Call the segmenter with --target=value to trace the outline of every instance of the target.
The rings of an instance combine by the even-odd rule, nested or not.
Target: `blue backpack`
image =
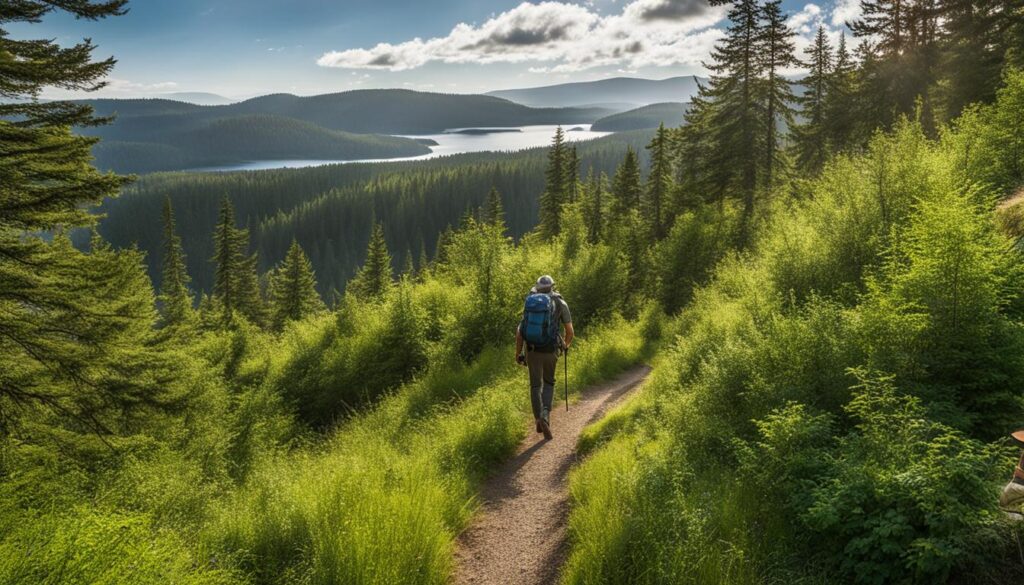
[[[558,321],[557,314],[558,304],[551,294],[544,293],[533,293],[526,296],[523,319],[520,325],[520,331],[524,339],[529,345],[540,348],[555,347],[558,337]]]

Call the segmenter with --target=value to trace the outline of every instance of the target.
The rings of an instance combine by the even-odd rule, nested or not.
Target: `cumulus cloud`
[[[535,3],[525,2],[478,25],[459,23],[445,36],[425,40],[417,38],[397,44],[381,43],[371,48],[359,48],[324,53],[316,62],[325,67],[402,71],[419,67],[433,61],[449,63],[506,63],[539,62],[547,65],[530,68],[534,71],[568,72],[606,65],[633,67],[680,64],[698,65],[723,32],[714,26],[725,18],[725,7],[713,7],[705,0],[634,0],[625,5],[619,14],[601,15],[590,7],[554,1]]]
[[[833,26],[843,26],[846,22],[850,22],[858,19],[861,15],[861,9],[860,0],[836,0],[833,9],[831,16],[831,22]]]

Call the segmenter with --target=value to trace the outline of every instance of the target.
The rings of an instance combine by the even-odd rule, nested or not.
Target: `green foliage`
[[[980,118],[943,131],[941,142],[927,139],[921,125],[902,119],[889,134],[876,134],[862,154],[831,159],[818,177],[800,186],[800,199],[775,206],[745,255],[726,255],[716,263],[711,283],[665,297],[683,307],[676,343],[660,357],[642,398],[593,431],[587,445],[602,444],[571,478],[574,507],[569,523],[574,545],[563,577],[566,583],[699,583],[828,582],[836,578],[865,583],[964,581],[1013,582],[1017,556],[1011,533],[996,508],[996,484],[1005,478],[1010,465],[997,448],[981,443],[1002,435],[1024,416],[1020,343],[1024,341],[1013,299],[1020,279],[1017,249],[995,229],[993,195],[983,165],[965,165]],[[653,252],[653,264],[665,270],[697,241],[721,242],[709,233],[716,218],[680,215],[672,232]],[[663,274],[661,287],[674,281]]]
[[[371,231],[365,262],[354,278],[349,282],[347,290],[358,296],[367,299],[379,298],[389,290],[393,282],[392,258],[387,247],[382,224],[374,222]]]
[[[672,177],[672,163],[669,149],[670,134],[663,124],[660,125],[654,138],[646,147],[651,153],[651,167],[641,199],[640,210],[652,238],[659,240],[664,237],[670,224],[669,197],[674,189]]]
[[[952,429],[928,420],[919,400],[898,393],[889,379],[867,377],[861,372],[861,381],[846,409],[856,422],[856,431],[843,438],[842,448],[831,465],[830,478],[813,491],[814,501],[807,509],[805,521],[827,541],[824,548],[833,558],[832,563],[856,583],[927,582],[948,580],[954,570],[966,571],[997,562],[1007,553],[1004,531],[1000,529],[998,515],[991,510],[991,482],[1002,478],[993,477],[995,458],[990,450]]]
[[[248,256],[249,238],[249,230],[237,228],[233,206],[226,196],[222,202],[217,225],[214,234],[214,255],[211,260],[216,264],[215,282],[213,293],[224,313],[224,322],[230,322],[236,312],[258,324],[262,323],[264,318],[264,310],[256,273],[257,255]]]
[[[540,198],[539,220],[537,230],[541,238],[548,240],[558,235],[560,231],[560,220],[562,204],[567,201],[567,192],[568,180],[566,159],[569,154],[564,142],[564,133],[560,125],[556,130],[548,155],[547,168],[545,172],[545,186]]]
[[[308,316],[324,310],[325,307],[316,290],[316,279],[309,260],[296,240],[290,248],[285,260],[270,276],[269,293],[273,326],[280,331],[286,322],[301,320]]]
[[[836,74],[833,70],[833,56],[832,49],[823,26],[819,26],[815,38],[814,44],[804,49],[809,58],[805,64],[809,69],[808,74],[801,82],[806,88],[804,94],[796,99],[800,107],[804,121],[793,129],[794,146],[797,166],[807,174],[815,174],[821,169],[827,158],[829,150],[829,142],[826,125],[826,110],[832,88],[829,82],[831,77]]]
[[[168,196],[173,204],[193,289],[197,294],[210,293],[214,285],[213,234],[222,197],[228,195],[236,212],[238,225],[250,229],[251,252],[257,252],[262,273],[282,262],[293,240],[297,240],[310,259],[317,276],[321,297],[329,303],[332,290],[342,290],[364,261],[374,216],[384,225],[388,247],[393,253],[410,249],[417,258],[423,252],[433,259],[438,250],[437,241],[448,225],[456,225],[466,210],[482,206],[492,186],[501,194],[509,236],[519,238],[537,227],[538,195],[543,191],[546,149],[533,149],[514,153],[472,153],[421,161],[343,165],[233,173],[174,173],[143,176],[126,189],[126,196],[106,201],[98,210],[105,216],[99,219],[98,232],[119,249],[137,244],[147,255],[151,279],[160,288],[161,210]],[[629,145],[639,149],[650,140],[650,132],[620,133],[578,145],[581,165],[611,174]]]
[[[191,292],[188,287],[190,280],[186,270],[184,254],[182,250],[180,237],[177,232],[173,211],[169,198],[165,204],[163,217],[164,221],[164,244],[162,262],[162,287],[159,299],[162,305],[162,326],[180,326],[188,323],[193,319],[192,308],[193,301]]]
[[[628,149],[625,157],[617,169],[612,180],[611,189],[612,200],[609,209],[609,222],[618,223],[626,220],[632,210],[639,211],[642,191],[640,171],[636,154],[632,149]]]

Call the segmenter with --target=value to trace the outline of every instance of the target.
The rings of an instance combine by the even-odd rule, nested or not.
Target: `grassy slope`
[[[713,280],[680,315],[678,340],[657,357],[654,372],[641,394],[586,431],[581,444],[593,454],[572,476],[571,555],[562,580],[565,584],[690,583],[965,582],[1016,583],[1020,571],[1012,529],[996,507],[996,494],[1012,468],[1012,449],[984,444],[1019,423],[1022,331],[1019,301],[1019,256],[1006,238],[993,229],[992,203],[998,193],[1012,193],[1022,160],[1006,153],[1006,121],[1024,99],[1024,78],[1018,74],[995,108],[969,114],[938,141],[928,141],[917,126],[904,122],[890,135],[877,135],[865,153],[837,160],[808,187],[807,198],[776,210],[750,253],[721,263]]]
[[[451,573],[451,552],[455,535],[472,514],[474,487],[487,469],[512,453],[524,434],[529,404],[522,371],[512,366],[508,351],[488,350],[472,365],[458,370],[435,372],[401,390],[370,412],[341,427],[322,447],[261,464],[248,484],[223,503],[215,521],[203,537],[213,550],[244,551],[240,564],[262,581],[274,581],[273,576],[301,573],[308,583],[446,583]],[[644,345],[637,325],[620,321],[594,331],[581,341],[570,366],[570,377],[576,389],[613,375],[642,358]]]

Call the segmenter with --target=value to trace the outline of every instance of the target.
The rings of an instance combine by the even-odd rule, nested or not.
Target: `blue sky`
[[[58,14],[48,16],[42,24],[10,26],[13,38],[55,38],[65,45],[89,36],[99,45],[98,56],[114,55],[119,61],[104,96],[133,97],[176,91],[208,91],[236,98],[274,92],[288,92],[303,95],[372,87],[404,87],[421,90],[466,93],[627,75],[654,78],[703,72],[701,65],[725,24],[724,9],[708,7],[705,0],[596,0],[590,1],[446,0],[132,0],[129,15],[95,22],[81,21]],[[825,0],[818,2],[784,0],[784,7],[805,41],[819,22],[837,36],[844,19],[856,16],[857,0]]]

